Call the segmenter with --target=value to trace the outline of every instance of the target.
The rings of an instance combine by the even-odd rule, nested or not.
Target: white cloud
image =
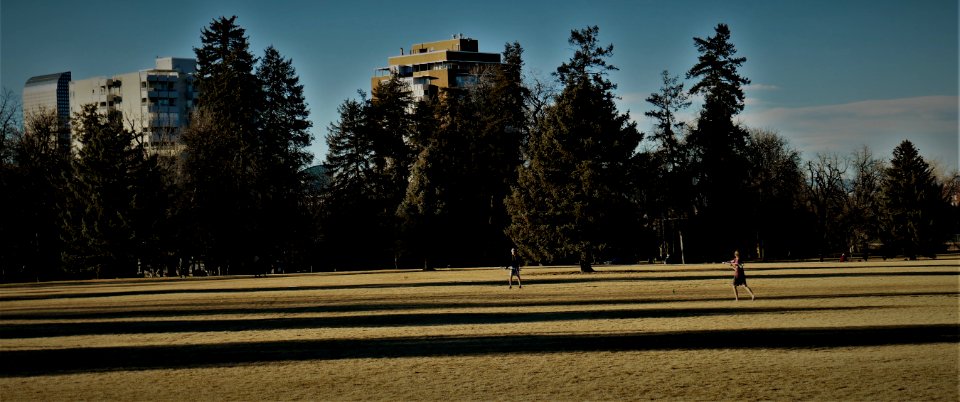
[[[768,84],[751,84],[743,86],[743,91],[773,91],[781,89],[779,86]]]
[[[743,123],[752,127],[771,129],[779,132],[808,157],[818,152],[849,153],[864,145],[869,146],[877,156],[889,157],[892,149],[904,139],[908,139],[916,145],[925,159],[939,162],[946,166],[956,168],[958,163],[958,96],[927,96],[886,100],[872,100],[843,104],[793,108],[778,108],[749,110],[741,115]]]
[[[619,93],[615,94],[619,97],[619,103],[627,104],[631,105],[640,104],[646,103],[645,99],[651,95],[637,92],[627,92],[625,93]]]

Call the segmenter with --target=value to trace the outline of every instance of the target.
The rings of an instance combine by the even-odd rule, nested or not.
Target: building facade
[[[198,95],[194,87],[194,75],[196,71],[196,63],[194,59],[165,57],[156,59],[155,68],[107,77],[98,77],[70,82],[69,98],[70,113],[79,113],[86,104],[94,104],[102,114],[114,110],[121,112],[125,128],[139,134],[148,151],[163,154],[171,154],[179,152],[183,147],[179,139],[181,132],[189,126],[190,113],[194,110]],[[78,146],[75,138],[72,145]]]
[[[26,81],[23,92],[22,109],[26,130],[30,129],[29,121],[40,114],[55,112],[59,121],[58,143],[65,147],[70,146],[70,109],[69,86],[71,79],[71,72],[64,72],[33,77]]]
[[[416,44],[412,45],[407,55],[401,47],[401,55],[388,57],[388,66],[377,69],[371,81],[371,88],[375,88],[382,82],[389,80],[391,76],[396,75],[410,86],[414,100],[418,100],[426,96],[437,93],[440,88],[459,88],[468,87],[475,84],[480,73],[483,69],[492,65],[498,65],[501,61],[499,53],[491,53],[479,52],[478,41],[471,38],[465,38],[460,34],[449,40]]]

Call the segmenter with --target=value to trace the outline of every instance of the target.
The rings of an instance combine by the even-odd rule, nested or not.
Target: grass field
[[[747,264],[747,274],[757,299],[734,302],[729,269],[721,265],[678,265],[598,266],[599,273],[584,275],[572,267],[528,267],[523,270],[524,288],[506,288],[507,271],[491,267],[461,270],[348,272],[276,276],[115,280],[0,286],[0,400],[459,400],[629,400],[652,399],[709,400],[960,400],[960,260],[929,260],[908,262]]]

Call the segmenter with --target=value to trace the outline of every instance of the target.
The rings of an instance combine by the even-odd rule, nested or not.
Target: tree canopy
[[[628,171],[641,135],[627,113],[619,113],[614,101],[616,85],[607,79],[605,73],[616,68],[605,61],[613,52],[613,45],[602,47],[598,43],[599,28],[593,26],[571,32],[569,43],[575,48],[574,55],[557,69],[556,76],[562,83],[563,89],[531,132],[525,153],[530,160],[520,167],[518,182],[507,203],[512,220],[508,232],[523,254],[536,261],[555,262],[573,259],[579,262],[582,271],[590,272],[595,258],[626,258],[632,227],[637,211],[630,207]]]
[[[662,70],[659,90],[647,96],[649,133],[642,134],[628,111],[619,111],[612,44],[601,44],[597,25],[571,31],[568,40],[573,53],[546,79],[526,74],[521,43],[504,43],[501,62],[454,69],[466,84],[413,96],[411,76],[387,76],[367,94],[341,102],[324,138],[328,149],[322,165],[310,167],[311,117],[294,61],[270,45],[258,59],[250,50],[250,39],[235,17],[218,17],[201,29],[194,84],[199,96],[177,156],[157,155],[140,142],[151,128],[136,132],[117,112],[87,104],[73,119],[76,148],[62,142],[63,123],[53,113],[32,113],[23,120],[10,91],[0,92],[0,208],[7,213],[0,229],[0,281],[153,275],[262,274],[269,272],[420,267],[505,266],[514,246],[528,263],[578,264],[583,273],[607,263],[718,261],[738,249],[744,259],[836,258],[841,253],[921,258],[943,253],[960,220],[960,176],[955,171],[940,178],[909,140],[899,144],[888,163],[865,147],[852,154],[824,153],[806,158],[773,128],[748,128],[736,119],[746,106],[743,64],[726,23],[715,25],[712,36],[692,38],[699,57],[683,78]],[[695,98],[704,100],[691,118],[685,111]]]

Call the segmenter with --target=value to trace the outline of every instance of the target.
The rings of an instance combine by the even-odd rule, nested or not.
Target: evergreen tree
[[[330,182],[323,192],[321,225],[322,235],[321,255],[324,255],[324,262],[332,267],[359,266],[374,262],[366,259],[373,254],[368,250],[377,246],[364,240],[375,223],[375,209],[372,205],[373,195],[373,185],[369,181],[373,173],[372,159],[373,149],[368,131],[368,121],[366,115],[368,108],[367,99],[355,100],[348,99],[338,107],[339,119],[330,125],[325,139],[328,146],[325,165]],[[362,252],[365,247],[368,251]]]
[[[384,201],[382,213],[392,217],[396,207],[404,196],[414,153],[408,143],[412,136],[415,123],[412,112],[413,102],[409,86],[396,75],[389,80],[382,82],[373,90],[367,114],[369,121],[368,129],[371,140],[375,190],[378,198]]]
[[[690,89],[690,93],[703,95],[704,102],[694,127],[687,137],[692,159],[690,165],[694,175],[696,198],[694,204],[697,215],[694,224],[699,228],[693,243],[696,254],[709,258],[726,255],[734,248],[746,248],[746,239],[750,237],[742,224],[747,214],[747,206],[740,202],[738,195],[743,192],[747,181],[747,163],[744,153],[748,136],[745,130],[735,124],[732,118],[744,108],[743,85],[749,84],[750,80],[740,75],[738,69],[747,60],[742,57],[735,57],[736,49],[730,41],[730,30],[726,24],[717,24],[715,37],[693,38],[699,54],[698,61],[687,73],[687,78],[699,79]]]
[[[58,143],[61,122],[54,112],[31,114],[26,121],[26,133],[12,122],[11,115],[19,109],[6,102],[2,111],[5,148],[7,153],[0,162],[0,206],[5,215],[0,228],[0,268],[3,280],[24,280],[35,281],[59,279],[63,274],[61,256],[63,250],[62,229],[60,214],[65,202],[65,191],[71,156],[67,148]]]
[[[482,185],[477,182],[476,146],[477,123],[474,105],[466,94],[460,91],[451,91],[441,95],[437,100],[436,116],[437,128],[431,133],[422,133],[416,146],[420,151],[412,167],[406,196],[397,211],[403,225],[403,238],[408,239],[405,249],[423,258],[424,269],[431,269],[438,265],[443,266],[461,264],[473,252],[475,232],[478,228],[477,215],[482,216],[487,207],[477,195]]]
[[[508,222],[504,201],[516,177],[516,170],[520,163],[520,147],[525,129],[527,91],[522,85],[522,49],[518,43],[507,43],[505,47],[502,64],[478,72],[478,84],[468,89],[446,89],[437,100],[422,105],[419,121],[434,121],[434,125],[422,125],[423,130],[412,143],[419,152],[412,168],[406,197],[398,212],[404,227],[405,249],[423,259],[427,268],[431,265],[488,265],[505,263],[503,258],[511,243],[503,232]]]
[[[650,138],[659,146],[649,157],[648,166],[640,167],[635,175],[641,185],[637,186],[641,204],[647,206],[660,237],[659,246],[660,258],[666,259],[668,255],[680,258],[675,260],[683,261],[683,257],[680,245],[684,227],[684,223],[691,213],[690,207],[692,203],[691,173],[688,169],[686,145],[679,140],[686,127],[686,123],[678,119],[677,114],[691,105],[689,97],[678,77],[671,77],[666,69],[661,73],[662,85],[659,92],[651,94],[646,100],[654,108],[644,114],[654,120],[654,130]]]
[[[331,181],[328,187],[331,192],[345,199],[358,199],[366,196],[364,179],[371,174],[371,155],[373,151],[370,141],[370,137],[365,134],[367,122],[366,116],[367,108],[366,98],[359,101],[347,99],[338,108],[339,119],[330,125],[326,139],[328,150],[326,157],[326,165]]]
[[[256,175],[259,207],[256,212],[261,215],[261,229],[264,255],[261,260],[287,266],[293,263],[293,251],[309,247],[308,239],[312,238],[312,228],[304,202],[307,195],[307,178],[303,172],[313,157],[305,149],[311,142],[309,115],[301,84],[290,59],[284,59],[273,46],[266,48],[265,54],[257,70],[257,74],[262,84],[263,102],[260,117],[260,148],[258,152]],[[261,269],[269,268],[265,264]]]
[[[172,172],[164,168],[160,156],[146,151],[138,135],[134,134],[134,140],[129,153],[130,164],[127,175],[133,195],[130,201],[131,224],[136,240],[135,252],[141,267],[140,271],[152,271],[158,275],[174,274],[176,263],[172,260],[176,246],[174,238],[177,229],[173,221],[174,200],[177,196],[177,188],[170,182]]]
[[[327,138],[329,149],[326,159],[332,183],[324,195],[325,208],[323,221],[324,247],[331,254],[329,260],[335,267],[365,267],[395,264],[398,258],[395,241],[398,228],[396,213],[406,191],[412,152],[410,144],[414,141],[415,114],[411,113],[412,104],[409,89],[398,77],[392,77],[376,87],[371,100],[346,101],[341,105],[339,121],[331,125]]]
[[[234,17],[216,19],[202,31],[202,47],[194,49],[197,56],[196,83],[200,96],[192,127],[184,134],[185,151],[184,170],[187,177],[185,195],[191,208],[189,221],[193,226],[195,250],[204,261],[208,269],[225,273],[234,268],[236,273],[255,270],[254,265],[265,253],[261,217],[255,211],[259,204],[255,170],[261,145],[259,131],[263,97],[261,83],[253,72],[256,59],[249,51],[248,39]]]
[[[679,82],[679,77],[671,77],[666,69],[661,73],[662,85],[659,92],[652,94],[645,100],[655,108],[644,113],[655,121],[655,128],[651,139],[659,144],[659,152],[664,154],[667,169],[672,171],[683,162],[683,153],[679,139],[679,135],[683,133],[686,124],[678,119],[677,114],[691,105],[688,94],[684,90],[684,85]]]
[[[935,257],[937,253],[942,251],[949,231],[940,226],[947,203],[943,198],[942,186],[935,180],[930,167],[920,155],[912,142],[905,140],[895,148],[884,178],[884,204],[885,210],[883,238],[887,256],[902,255],[914,260],[919,256]]]
[[[635,210],[630,202],[629,166],[641,136],[627,114],[618,113],[614,100],[615,84],[606,79],[606,73],[616,67],[606,64],[606,58],[612,55],[613,46],[602,47],[597,44],[598,27],[594,26],[571,32],[569,43],[576,49],[573,57],[556,69],[556,76],[564,86],[554,105],[549,107],[544,118],[531,133],[526,153],[530,159],[519,169],[519,181],[507,203],[512,220],[508,233],[519,246],[521,252],[534,260],[546,262],[573,259],[579,261],[582,271],[591,272],[594,259],[628,255],[636,221]]]
[[[523,49],[518,42],[505,44],[501,64],[494,67],[489,81],[482,81],[472,92],[472,97],[478,105],[473,109],[478,113],[479,133],[471,137],[474,144],[474,177],[467,179],[475,183],[478,208],[477,222],[481,225],[474,230],[475,239],[472,243],[478,248],[479,254],[474,264],[492,265],[506,264],[507,251],[513,244],[504,232],[510,221],[505,202],[517,180],[517,171],[522,162],[521,147],[525,142],[529,131],[527,121],[528,108],[527,101],[532,94],[523,84]]]
[[[97,277],[127,277],[139,274],[141,259],[155,243],[155,222],[164,216],[164,205],[157,200],[160,182],[155,159],[146,157],[142,144],[135,143],[136,135],[123,127],[119,112],[113,111],[105,115],[98,113],[95,105],[85,105],[73,122],[81,146],[74,162],[73,176],[68,181],[68,201],[64,216],[67,262],[77,272],[91,272]]]

